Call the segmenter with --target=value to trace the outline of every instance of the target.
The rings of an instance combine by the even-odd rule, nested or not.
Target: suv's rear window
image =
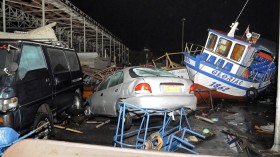
[[[162,76],[175,77],[175,75],[167,71],[161,69],[155,68],[139,67],[140,68],[136,68],[130,69],[130,73],[131,77],[137,77],[152,76]]]

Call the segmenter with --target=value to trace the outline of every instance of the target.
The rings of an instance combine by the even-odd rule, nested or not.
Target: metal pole
[[[45,26],[45,0],[42,0],[42,21],[41,26]]]
[[[110,51],[109,49],[110,55],[110,62],[111,64],[111,59],[112,47],[112,37],[110,35]]]
[[[119,63],[121,63],[121,50],[120,41],[119,43],[119,53],[118,57],[119,59]]]
[[[104,44],[103,46],[104,42],[103,44],[104,37],[104,33],[103,30],[101,31],[102,37],[101,45],[102,57],[106,58],[106,56],[104,56]]]
[[[96,25],[96,52],[99,56],[98,51],[98,27]]]
[[[127,62],[130,63],[129,59],[130,55],[129,52],[130,52],[128,48],[127,49]]]
[[[122,43],[122,63],[124,66],[124,45]]]
[[[81,45],[80,40],[79,38],[78,50],[79,48],[78,52],[81,52]]]
[[[184,49],[184,23],[186,19],[184,18],[181,19],[182,23],[182,53]]]
[[[2,5],[2,9],[3,23],[3,32],[6,32],[6,12],[5,1],[7,0],[3,0]]]
[[[72,15],[70,15],[70,40],[71,44],[70,42],[70,47],[73,48],[73,36],[72,23]]]
[[[274,144],[271,149],[271,151],[280,152],[280,83],[279,85],[280,79],[280,70],[279,68],[280,62],[279,58],[278,60],[278,74],[277,81],[278,79],[277,90],[276,107],[276,111],[275,124],[274,129],[275,127],[274,138]],[[278,46],[280,50],[280,43]],[[279,38],[280,36],[280,31],[279,33]],[[279,14],[280,16],[280,11]]]
[[[114,55],[113,53],[114,60],[114,64],[116,67],[116,47],[115,49],[116,45],[116,42],[114,38]]]
[[[86,52],[86,35],[85,22],[85,17],[84,19],[84,52]]]

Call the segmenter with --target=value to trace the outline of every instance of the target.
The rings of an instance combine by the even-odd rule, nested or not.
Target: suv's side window
[[[69,71],[67,62],[63,50],[55,49],[51,48],[47,48],[48,56],[49,54],[52,69],[55,74]]]
[[[71,71],[76,71],[80,70],[79,63],[76,55],[75,52],[71,51],[65,51],[65,53],[69,62],[69,64]]]
[[[40,46],[28,45],[23,45],[20,60],[18,71],[19,77],[21,79],[23,79],[27,72],[33,70],[45,68],[47,68],[44,56],[43,55],[42,50]]]

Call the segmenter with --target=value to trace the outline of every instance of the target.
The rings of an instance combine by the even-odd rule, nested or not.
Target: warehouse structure
[[[80,53],[90,52],[95,53],[104,58],[109,58],[115,64],[124,64],[129,62],[129,50],[121,40],[101,25],[72,4],[67,0],[2,0],[1,5],[1,9],[0,30],[4,32],[24,31],[28,31],[53,22],[57,23],[55,31],[59,41]]]

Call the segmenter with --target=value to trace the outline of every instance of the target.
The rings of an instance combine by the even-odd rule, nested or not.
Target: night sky
[[[204,45],[207,35],[207,28],[222,30],[227,32],[230,30],[230,26],[236,19],[247,0],[69,0],[71,2],[122,40],[126,46],[132,50],[141,50],[145,47],[149,47],[156,55],[166,52],[177,52],[181,50],[182,34],[182,24],[181,19],[185,17],[184,37],[184,41]],[[243,34],[248,25],[250,25],[250,32],[252,31],[261,34],[261,38],[265,38],[278,43],[279,13],[279,0],[250,0],[240,17],[238,21],[240,23],[238,27],[239,29],[236,34]]]

